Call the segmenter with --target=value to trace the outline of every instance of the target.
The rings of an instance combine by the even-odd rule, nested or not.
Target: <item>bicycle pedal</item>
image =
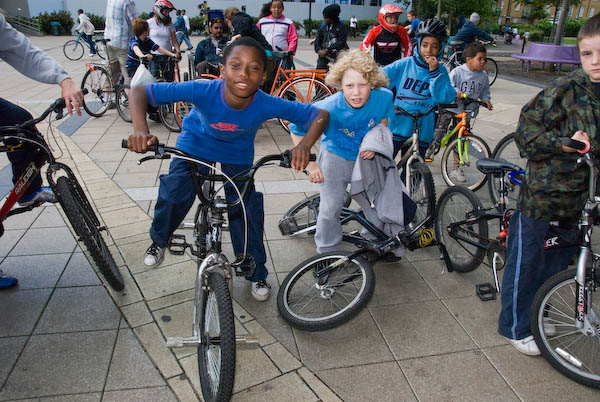
[[[279,222],[278,226],[280,231],[282,235],[287,236],[291,235],[293,233],[297,232],[299,229],[296,221],[294,217],[283,217]]]
[[[237,335],[236,338],[236,348],[243,349],[252,349],[256,348],[260,346],[260,342],[257,336],[248,334],[249,335]]]
[[[478,297],[479,297],[481,301],[487,301],[496,300],[497,296],[497,292],[495,288],[489,283],[484,283],[482,284],[477,284],[476,287],[476,293]]]
[[[185,253],[185,249],[189,247],[191,248],[191,245],[188,243],[186,241],[185,235],[177,234],[173,234],[168,242],[167,247],[170,253],[174,255],[182,255]]]
[[[196,347],[201,344],[200,338],[196,336],[191,337],[167,337],[166,344],[167,348],[193,347]]]
[[[253,256],[249,255],[244,256],[240,254],[233,263],[235,267],[235,272],[236,276],[243,276],[247,279],[251,278],[256,268],[256,263]]]

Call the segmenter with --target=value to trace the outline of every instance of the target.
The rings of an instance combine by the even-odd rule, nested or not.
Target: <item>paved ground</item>
[[[59,208],[52,205],[8,220],[0,246],[1,269],[20,278],[20,287],[0,293],[0,401],[200,401],[195,349],[168,350],[164,345],[165,336],[190,334],[192,294],[195,265],[189,256],[167,256],[159,269],[145,270],[141,258],[149,242],[148,230],[155,201],[159,175],[167,170],[167,162],[151,162],[136,166],[137,156],[120,149],[120,140],[131,132],[131,126],[121,121],[113,108],[100,118],[90,118],[70,136],[56,129],[50,137],[56,153],[63,153],[62,161],[75,169],[110,233],[109,242],[126,281],[126,291],[115,293],[105,287],[72,235]],[[316,189],[302,177],[276,167],[261,172],[258,185],[265,192],[266,242],[274,295],[264,304],[250,298],[248,282],[237,280],[234,285],[236,330],[259,335],[260,349],[239,350],[234,401],[532,401],[599,400],[600,394],[563,378],[542,359],[522,356],[495,332],[499,302],[482,302],[475,296],[475,284],[492,280],[484,267],[465,275],[443,273],[436,249],[415,251],[398,263],[376,265],[377,287],[368,308],[346,325],[320,334],[293,330],[278,317],[274,297],[287,271],[316,252],[312,240],[282,238],[275,225],[282,214],[292,205]],[[492,90],[494,112],[482,111],[473,130],[486,139],[492,148],[504,135],[514,130],[521,106],[540,89],[499,78]],[[3,96],[28,108],[35,116],[60,94],[57,87],[32,82],[2,62]],[[284,150],[292,144],[280,126],[271,121],[262,127],[257,138],[257,156]],[[31,40],[56,58],[79,81],[85,70],[85,61],[69,62],[62,54],[63,37],[40,37]],[[305,40],[301,40],[297,65],[313,65],[316,59]],[[152,122],[151,130],[163,141],[173,145],[177,135]],[[432,165],[439,194],[445,188],[436,163]],[[3,169],[1,184],[9,185],[10,173]],[[485,188],[477,194],[487,199]],[[8,166],[3,156],[0,167]]]

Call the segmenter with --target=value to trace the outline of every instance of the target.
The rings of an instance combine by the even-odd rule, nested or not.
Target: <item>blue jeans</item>
[[[176,34],[177,41],[180,43],[183,41],[185,41],[188,48],[188,49],[193,48],[193,46],[191,42],[187,33],[188,32],[182,31],[177,31]]]
[[[507,260],[503,276],[501,296],[502,307],[499,319],[498,333],[510,339],[520,340],[531,335],[530,322],[530,316],[531,308],[536,292],[549,277],[567,268],[578,247],[556,248],[544,251],[545,237],[549,227],[549,222],[532,219],[516,210],[509,223],[509,233],[507,247]]]
[[[81,33],[81,35],[88,43],[90,47],[90,54],[96,54],[96,50],[94,41],[92,40],[92,36],[84,33]]]
[[[0,98],[0,126],[7,126],[20,124],[33,118],[31,114],[26,110],[4,99]],[[23,144],[25,151],[15,152],[8,152],[7,155],[12,167],[13,176],[12,180],[14,184],[23,173],[28,165],[34,160],[38,154],[33,145]],[[42,179],[39,173],[32,180],[30,185],[22,196],[27,196],[39,190],[42,184]]]
[[[155,210],[154,219],[150,231],[150,236],[155,243],[162,247],[166,246],[170,237],[181,223],[194,202],[196,196],[194,188],[192,173],[189,162],[179,159],[173,159],[170,165],[169,174],[160,176],[159,194]],[[255,191],[254,185],[250,190],[245,200],[248,228],[248,240],[247,253],[253,256],[256,263],[256,269],[250,280],[256,282],[263,280],[267,277],[268,272],[265,266],[266,256],[263,240],[264,228],[264,213],[262,193]],[[243,211],[239,205],[228,211],[229,228],[234,250],[236,256],[244,252],[244,226]],[[248,170],[249,165],[241,165],[223,164],[220,169],[230,177],[244,171]],[[237,199],[237,193],[229,183],[225,188],[226,199],[230,203]],[[208,168],[198,165],[198,171],[207,172]],[[239,183],[238,187],[241,192],[243,183]]]

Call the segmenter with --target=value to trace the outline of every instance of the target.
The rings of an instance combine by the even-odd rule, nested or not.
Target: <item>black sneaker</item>
[[[162,261],[164,257],[164,248],[159,246],[153,242],[149,248],[146,251],[144,255],[144,265],[149,268],[153,268],[159,265]]]

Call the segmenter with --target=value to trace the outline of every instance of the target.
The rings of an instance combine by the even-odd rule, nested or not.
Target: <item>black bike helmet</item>
[[[448,40],[448,36],[446,30],[446,25],[441,21],[435,18],[430,19],[426,20],[420,22],[416,31],[416,37],[431,36],[435,37],[442,42],[446,42]]]

